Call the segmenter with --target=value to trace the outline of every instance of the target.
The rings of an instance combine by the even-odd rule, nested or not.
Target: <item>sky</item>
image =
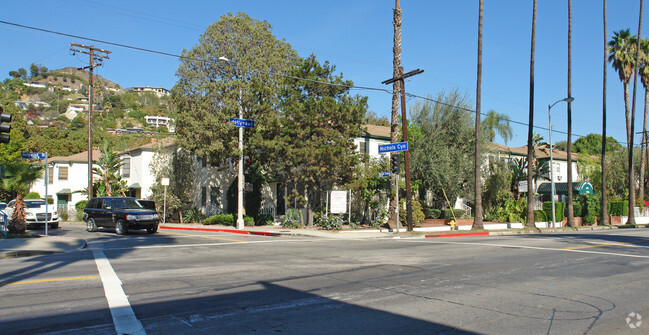
[[[140,0],[136,1],[52,0],[4,1],[0,21],[178,55],[197,45],[200,35],[223,15],[242,12],[271,24],[275,36],[288,42],[302,58],[314,54],[320,62],[329,61],[344,78],[361,87],[392,89],[381,82],[392,77],[393,19],[394,0],[344,0],[314,1],[280,0],[196,1]],[[455,1],[402,0],[402,65],[406,72],[417,69],[425,70],[421,74],[408,78],[405,83],[405,92],[424,97],[457,89],[474,104],[476,98],[478,1],[459,0]],[[483,58],[481,105],[482,113],[492,110],[509,116],[514,137],[506,143],[498,136],[495,142],[512,146],[526,145],[528,128],[532,0],[484,1]],[[9,77],[7,72],[36,63],[51,69],[88,66],[88,55],[70,53],[69,43],[90,45],[111,51],[110,57],[94,72],[124,87],[145,86],[172,88],[176,81],[178,58],[134,50],[114,45],[31,30],[0,22],[0,80]],[[576,0],[572,2],[572,122],[573,142],[580,136],[602,132],[602,82],[604,59],[603,7],[601,1]],[[538,0],[535,63],[534,129],[548,141],[548,105],[567,97],[568,41],[568,1]],[[625,133],[623,86],[609,62],[607,66],[607,135],[626,145]],[[610,40],[614,31],[630,28],[635,35],[638,29],[639,0],[608,1],[606,39]],[[380,116],[391,116],[391,94],[377,90],[354,89],[352,93],[368,97],[369,110]],[[552,107],[553,142],[566,140],[567,103],[561,102]],[[644,89],[638,79],[635,133],[642,131]],[[649,36],[648,18],[645,11],[641,36]],[[410,97],[405,100],[408,108],[421,99]],[[636,146],[641,140],[638,133],[633,141]]]

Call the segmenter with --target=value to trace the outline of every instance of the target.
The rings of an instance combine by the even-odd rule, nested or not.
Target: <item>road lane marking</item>
[[[109,308],[112,316],[115,328],[117,334],[132,334],[147,335],[142,325],[135,315],[131,307],[127,297],[123,290],[121,281],[115,272],[103,251],[99,250],[92,250],[95,260],[104,289]]]
[[[44,283],[49,282],[53,282],[70,281],[77,280],[96,279],[100,277],[96,275],[92,275],[94,276],[84,276],[72,277],[58,278],[46,279],[34,280],[30,280],[11,282],[4,283],[0,282],[0,286],[18,285],[29,284]]]
[[[241,240],[233,239],[218,237],[214,236],[202,235],[191,234],[185,233],[164,233],[162,234],[169,235],[177,235],[188,236],[204,238],[215,239],[228,241],[237,242],[245,242],[247,241]]]
[[[642,258],[649,259],[649,255],[636,255],[619,253],[607,252],[590,251],[586,250],[572,249],[559,248],[539,247],[531,246],[513,245],[497,244],[489,243],[467,242],[461,242],[445,241],[426,239],[425,242],[436,244],[447,244],[466,245],[487,246],[504,248],[521,249],[543,250],[550,251],[560,251],[582,253],[605,255],[614,256],[636,258]],[[423,242],[418,240],[401,240],[407,242]]]
[[[604,244],[600,244],[584,246],[571,247],[567,248],[562,248],[565,250],[573,250],[591,248],[604,247],[608,246],[625,245],[634,244],[645,243],[649,242],[649,240],[638,240],[640,241],[623,242]]]

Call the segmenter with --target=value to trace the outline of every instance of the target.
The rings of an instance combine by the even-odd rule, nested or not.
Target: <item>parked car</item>
[[[24,199],[23,201],[25,205],[25,212],[26,228],[44,228],[45,223],[46,221],[50,228],[55,229],[59,227],[59,218],[56,205],[52,204],[46,205],[46,201],[43,199]],[[5,209],[5,213],[6,213],[9,221],[11,218],[15,209],[16,200],[14,199],[8,203]],[[47,213],[47,220],[46,217],[46,211]]]
[[[126,235],[129,230],[138,229],[146,229],[148,233],[154,233],[158,230],[159,216],[155,210],[144,208],[135,198],[127,197],[98,197],[90,199],[87,204],[84,210],[83,219],[86,224],[86,228],[88,232],[93,232],[97,231],[98,227],[104,227],[115,228],[116,233],[120,235]]]

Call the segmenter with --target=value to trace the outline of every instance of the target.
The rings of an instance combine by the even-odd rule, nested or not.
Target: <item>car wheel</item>
[[[58,229],[59,227],[59,223],[54,223],[50,225],[50,228],[53,229]]]
[[[126,222],[122,220],[118,220],[116,223],[115,228],[116,234],[121,235],[126,235],[128,232],[127,225],[126,227]]]
[[[87,221],[87,228],[86,228],[88,232],[96,232],[98,228],[94,220],[95,219],[89,218]]]
[[[146,228],[148,233],[151,234],[156,233],[158,229],[158,225],[153,226],[149,227]]]

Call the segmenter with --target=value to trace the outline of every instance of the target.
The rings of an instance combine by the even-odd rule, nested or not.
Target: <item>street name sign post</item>
[[[238,127],[250,128],[254,128],[255,127],[255,123],[254,120],[240,119],[234,118],[232,118],[228,121]]]
[[[379,153],[383,153],[401,151],[407,151],[408,149],[408,142],[400,142],[398,143],[393,143],[381,145],[378,146],[379,152]]]
[[[385,177],[389,177],[391,176],[391,172],[387,171],[389,172],[379,172],[379,174],[378,174],[380,178]]]
[[[23,159],[45,159],[45,175],[44,179],[45,191],[45,234],[47,237],[48,233],[48,205],[49,205],[48,200],[48,152],[43,153],[37,152],[35,153],[22,153],[21,155]]]

